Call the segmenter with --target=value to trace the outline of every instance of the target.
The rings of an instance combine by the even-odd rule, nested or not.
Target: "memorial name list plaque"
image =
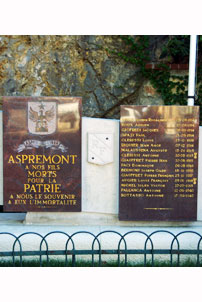
[[[119,220],[148,220],[181,221],[196,220],[197,212],[197,187],[198,165],[198,147],[199,125],[199,107],[195,106],[121,106],[120,135],[120,185]]]
[[[78,97],[3,97],[3,117],[4,173],[4,211],[13,212],[41,211],[58,212],[71,211],[69,212],[81,211],[81,110],[82,100]]]

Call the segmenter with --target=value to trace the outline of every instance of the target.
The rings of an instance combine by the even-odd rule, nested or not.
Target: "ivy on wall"
[[[139,71],[145,79],[149,80],[152,85],[161,96],[165,105],[187,105],[188,87],[188,75],[174,75],[169,66],[166,62],[162,63],[158,63],[155,69],[147,69],[146,64],[150,62],[149,45],[149,36],[139,36],[135,37],[127,36],[121,36],[122,41],[123,40],[126,47],[121,50],[112,52],[128,63],[134,64],[139,67]],[[167,57],[168,62],[170,60],[175,63],[181,63],[188,62],[189,54],[189,36],[173,36],[162,48],[160,59]],[[199,57],[198,61],[197,82],[196,90],[197,98],[194,104],[201,106],[202,102],[202,39],[199,37],[198,50]],[[201,125],[202,123],[202,106],[200,107],[201,119]]]

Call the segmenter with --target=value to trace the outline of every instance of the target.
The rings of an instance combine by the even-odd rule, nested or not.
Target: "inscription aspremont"
[[[81,130],[80,126],[81,108],[81,98],[61,97],[44,98],[4,97],[4,207],[5,211],[81,211]]]

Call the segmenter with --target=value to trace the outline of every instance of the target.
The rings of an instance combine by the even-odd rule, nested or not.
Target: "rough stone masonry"
[[[133,65],[125,62],[110,51],[121,49],[126,46],[119,36],[97,36],[93,35],[83,36],[29,36],[0,36],[0,96],[81,96],[83,99],[83,115],[91,117],[119,118],[119,105],[128,104],[161,104],[162,100],[152,87],[141,78],[137,68]],[[158,53],[158,41],[154,38],[152,44],[154,49],[153,53]]]

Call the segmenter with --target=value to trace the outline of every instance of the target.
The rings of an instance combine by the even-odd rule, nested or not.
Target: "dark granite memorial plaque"
[[[120,220],[152,220],[177,221],[196,220],[197,210],[197,187],[198,165],[198,147],[199,125],[199,107],[195,106],[121,106],[120,135],[120,189],[119,216]]]
[[[4,181],[4,211],[20,212],[35,211],[72,211],[81,211],[81,98],[77,97],[3,97],[3,123]]]

